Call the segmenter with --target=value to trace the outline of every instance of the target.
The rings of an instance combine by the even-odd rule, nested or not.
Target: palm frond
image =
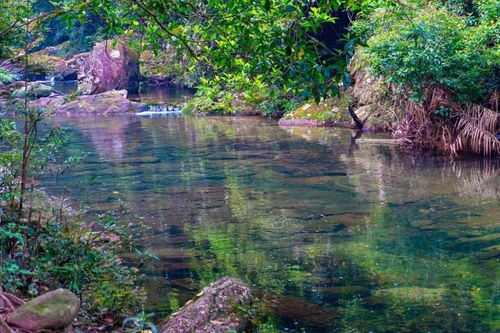
[[[458,120],[455,126],[456,136],[454,145],[457,151],[469,150],[475,153],[486,155],[496,154],[500,152],[500,141],[495,137],[500,126],[500,114],[494,111],[478,105],[470,104],[458,115]]]

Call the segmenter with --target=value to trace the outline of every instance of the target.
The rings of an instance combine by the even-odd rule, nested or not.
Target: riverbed
[[[141,249],[155,253],[160,259],[140,267],[146,276],[142,281],[148,292],[147,308],[161,319],[175,311],[205,286],[223,276],[238,277],[250,285],[255,295],[255,330],[263,332],[492,332],[500,330],[500,181],[498,160],[466,159],[454,161],[389,145],[353,144],[350,130],[317,128],[281,128],[275,122],[258,118],[228,117],[189,118],[185,117],[152,118],[124,117],[90,117],[53,120],[70,128],[70,151],[83,150],[89,152],[88,158],[72,171],[47,184],[48,191],[88,205],[93,213],[100,213],[120,207],[133,213],[122,222],[130,224]],[[137,221],[148,228],[136,227]]]

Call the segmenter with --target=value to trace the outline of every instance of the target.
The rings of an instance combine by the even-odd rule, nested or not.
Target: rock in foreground
[[[42,330],[46,330],[63,328],[71,324],[78,313],[80,305],[77,296],[65,289],[57,289],[57,290],[49,292],[30,301],[18,308],[8,316],[7,323],[11,325],[27,331],[37,332]]]
[[[189,302],[178,312],[172,315],[168,322],[161,328],[160,333],[222,333],[234,331],[239,332],[245,329],[248,324],[249,320],[243,313],[243,309],[250,306],[252,302],[252,297],[251,292],[247,285],[237,278],[225,277],[207,287],[201,292],[201,296],[193,302]]]

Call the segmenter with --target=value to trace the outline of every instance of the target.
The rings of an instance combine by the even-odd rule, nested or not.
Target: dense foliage
[[[38,5],[38,9],[47,9],[62,14],[60,21],[83,27],[100,23],[102,35],[109,37],[116,34],[128,38],[135,46],[143,51],[151,51],[158,56],[165,52],[174,53],[177,59],[184,64],[184,75],[194,74],[200,78],[200,93],[204,95],[211,109],[219,109],[218,105],[228,106],[226,95],[236,91],[245,93],[245,101],[254,104],[271,99],[281,100],[293,98],[318,100],[338,93],[337,84],[346,80],[345,70],[348,60],[340,51],[345,45],[352,53],[353,43],[345,44],[341,39],[355,12],[369,12],[386,1],[319,1],[273,0],[219,1],[173,1],[168,3],[152,0],[89,1],[75,0],[53,1],[51,7]],[[221,96],[214,96],[213,91],[227,92]],[[100,30],[93,26],[94,31]]]
[[[388,82],[404,89],[410,89],[415,100],[421,100],[426,87],[433,85],[442,85],[454,91],[462,101],[486,102],[499,81],[498,68],[500,57],[498,40],[500,33],[500,23],[492,17],[495,11],[500,15],[498,2],[490,1],[479,1],[477,8],[485,8],[474,17],[467,15],[462,16],[451,13],[445,8],[431,3],[415,2],[408,5],[395,7],[389,10],[380,9],[365,19],[356,21],[355,30],[367,39],[367,47],[365,52],[369,57],[369,62],[375,75],[387,77]],[[496,5],[489,11],[485,5]]]
[[[403,119],[396,124],[396,135],[419,146],[444,151],[453,155],[465,152],[471,152],[489,155],[500,151],[500,143],[497,136],[500,129],[500,115],[498,111],[498,96],[500,52],[498,41],[500,26],[498,19],[500,7],[497,1],[479,0],[466,2],[450,1],[443,4],[432,1],[409,1],[390,8],[381,8],[355,22],[354,30],[367,42],[362,52],[373,74],[383,78],[400,98],[399,105],[403,110]]]

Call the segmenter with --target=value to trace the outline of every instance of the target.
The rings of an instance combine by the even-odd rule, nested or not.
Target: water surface
[[[449,161],[412,152],[401,152],[395,146],[351,145],[351,133],[347,130],[280,128],[274,122],[253,118],[182,118],[88,117],[57,120],[71,127],[71,148],[90,151],[90,157],[72,172],[50,185],[50,190],[60,194],[67,190],[75,201],[87,203],[97,213],[120,206],[128,208],[150,228],[136,235],[142,248],[157,254],[160,260],[146,265],[144,283],[149,292],[148,306],[162,318],[176,310],[206,285],[225,275],[238,277],[251,285],[256,296],[256,331],[267,332],[492,332],[500,330],[500,269],[500,186],[498,161],[476,160]],[[77,186],[71,184],[89,179],[93,181]]]

